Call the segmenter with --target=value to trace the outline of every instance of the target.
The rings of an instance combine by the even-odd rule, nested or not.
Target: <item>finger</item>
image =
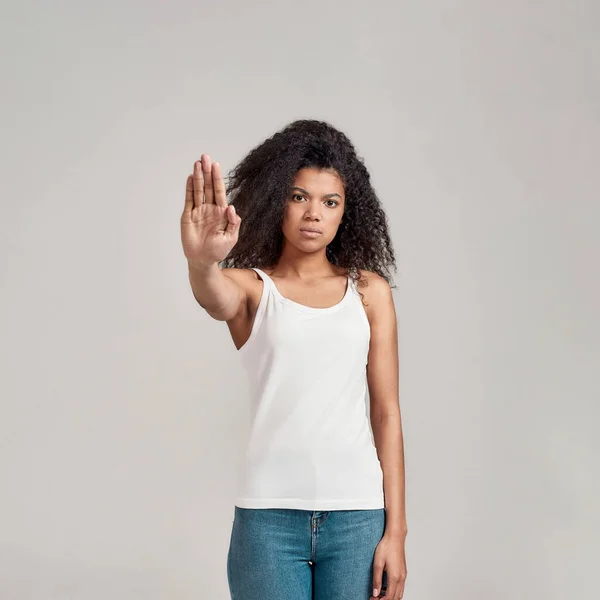
[[[186,185],[186,189],[184,210],[184,214],[190,215],[192,210],[194,206],[193,189],[193,176],[189,175],[187,179]]]
[[[392,598],[395,600],[397,599],[398,585],[396,581],[392,579],[390,581],[388,578],[388,588],[386,594],[387,598]]]
[[[208,203],[214,203],[214,192],[212,176],[211,169],[211,160],[209,155],[202,155],[202,167],[204,182],[204,187],[205,201],[208,205]]]
[[[217,162],[212,163],[212,181],[213,181],[215,204],[219,206],[226,207],[227,205],[225,184],[222,176],[220,164]]]
[[[383,565],[379,566],[379,565],[374,564],[373,569],[373,596],[377,597],[380,594],[382,586],[383,570]]]
[[[204,202],[204,181],[203,177],[201,161],[197,161],[194,163],[193,174],[193,194],[195,208],[201,206]]]

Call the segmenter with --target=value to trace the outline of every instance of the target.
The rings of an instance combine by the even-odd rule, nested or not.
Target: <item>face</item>
[[[344,212],[345,200],[344,186],[338,174],[334,171],[311,168],[304,168],[299,170],[295,177],[288,195],[282,229],[286,239],[297,247],[313,251],[326,246],[334,239]],[[318,229],[318,233],[302,232],[306,229]]]

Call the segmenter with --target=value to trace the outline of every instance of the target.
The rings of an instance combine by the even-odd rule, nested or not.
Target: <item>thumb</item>
[[[241,218],[236,213],[234,205],[229,205],[226,212],[227,216],[228,222],[226,229],[226,233],[232,235],[237,234],[241,222]]]
[[[382,587],[383,569],[384,564],[374,563],[373,574],[373,596],[376,597],[378,596],[380,592]]]
[[[384,563],[377,561],[373,562],[373,596],[377,597],[381,593],[381,589],[383,578],[383,571]]]

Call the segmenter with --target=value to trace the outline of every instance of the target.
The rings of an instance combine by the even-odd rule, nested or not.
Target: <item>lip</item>
[[[300,228],[300,231],[303,232],[318,233],[318,234],[322,233],[321,230],[314,228]]]
[[[323,234],[319,231],[318,230],[306,229],[302,229],[301,228],[300,233],[303,237],[310,238],[315,238]]]

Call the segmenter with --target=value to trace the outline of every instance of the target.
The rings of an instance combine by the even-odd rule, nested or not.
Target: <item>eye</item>
[[[291,198],[294,200],[297,198],[305,199],[305,197],[301,194],[292,194]],[[330,205],[331,208],[333,208],[339,205],[339,202],[335,200],[331,199],[326,201],[327,202],[332,202],[333,204],[333,206]]]

